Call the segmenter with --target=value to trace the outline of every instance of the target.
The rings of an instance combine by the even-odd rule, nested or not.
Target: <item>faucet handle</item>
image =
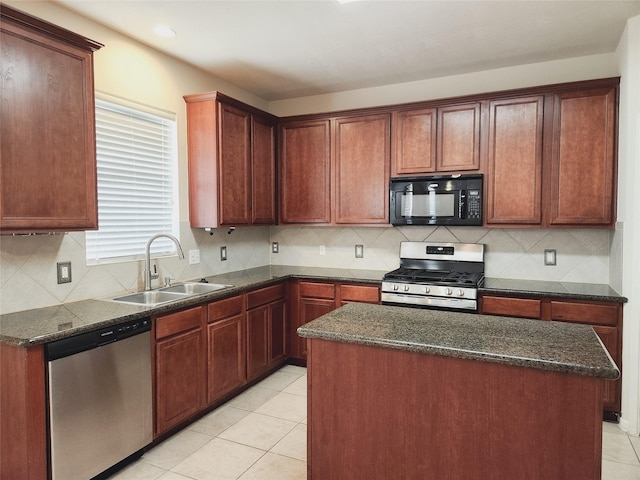
[[[170,276],[166,276],[164,280],[165,280],[165,282],[164,286],[167,287],[171,286],[171,281],[174,279]]]
[[[159,275],[157,269],[157,264],[154,263],[152,267],[152,271],[149,272],[149,278],[151,279],[155,279],[159,278]]]

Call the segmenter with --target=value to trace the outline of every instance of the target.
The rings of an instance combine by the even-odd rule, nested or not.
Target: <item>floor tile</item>
[[[250,413],[245,417],[219,435],[218,438],[236,442],[253,447],[259,448],[263,450],[269,450],[297,425],[295,422],[256,413]]]
[[[256,385],[256,387],[274,390],[281,391],[295,381],[300,378],[301,375],[296,373],[286,372],[279,370],[263,380]]]
[[[144,454],[143,459],[145,462],[167,470],[180,462],[209,442],[214,437],[201,433],[185,429],[167,439]]]
[[[249,411],[237,408],[227,405],[223,405],[187,427],[187,429],[214,437],[221,433],[249,413]]]
[[[249,411],[253,411],[278,393],[278,392],[272,389],[261,388],[257,386],[253,386],[227,403],[226,405]]]
[[[302,375],[306,374],[307,372],[307,368],[293,365],[286,365],[279,370],[277,371],[281,372],[296,373]]]
[[[257,462],[243,475],[238,480],[306,480],[307,474],[306,462],[283,456],[271,453],[267,453]]]
[[[625,431],[620,428],[619,424],[614,423],[610,422],[603,422],[603,432],[612,433],[622,435],[628,435]]]
[[[633,436],[629,436],[630,440],[635,451],[636,455],[640,462],[640,437]]]
[[[283,392],[307,396],[307,376],[303,374],[303,376],[296,380],[291,384],[284,389],[283,388]]]
[[[281,392],[256,409],[254,412],[262,414],[293,421],[297,423],[301,422],[306,417],[307,405],[307,397],[283,392]]]
[[[152,465],[141,460],[138,460],[109,477],[110,480],[155,480],[160,478],[166,471],[165,469]]]
[[[603,459],[602,464],[602,480],[640,480],[640,466],[635,466]]]
[[[289,457],[306,462],[307,456],[307,429],[305,425],[299,424],[270,450],[270,452]]]
[[[235,480],[264,455],[264,451],[218,438],[216,438],[174,467],[172,471],[196,480]]]
[[[640,463],[631,443],[627,435],[620,435],[604,432],[603,434],[602,457],[604,459],[636,466],[640,466]]]
[[[175,472],[168,471],[157,479],[158,480],[193,480],[189,477],[187,477],[179,474]]]

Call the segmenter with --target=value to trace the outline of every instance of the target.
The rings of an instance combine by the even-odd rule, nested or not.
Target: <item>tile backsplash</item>
[[[487,276],[494,277],[609,284],[610,231],[597,229],[556,229],[552,230],[530,229],[486,229],[474,227],[275,227],[259,227],[239,228],[229,235],[227,229],[215,229],[213,237],[201,230],[192,230],[187,223],[182,223],[180,239],[186,256],[191,249],[200,249],[200,264],[189,265],[188,259],[180,260],[175,256],[159,258],[157,262],[160,279],[189,280],[207,276],[271,264],[390,271],[398,266],[399,243],[406,240],[419,241],[485,243],[485,268]],[[85,259],[84,232],[48,236],[0,236],[0,314],[92,298],[107,298],[143,287],[143,260],[87,266]],[[73,282],[57,285],[56,262],[71,261]],[[557,266],[544,266],[543,257],[544,249],[556,249]],[[364,258],[355,258],[355,245],[364,245]],[[220,261],[220,246],[227,246],[228,261]],[[274,241],[279,243],[279,253],[271,254],[271,245]],[[320,246],[325,246],[325,254],[320,256]]]

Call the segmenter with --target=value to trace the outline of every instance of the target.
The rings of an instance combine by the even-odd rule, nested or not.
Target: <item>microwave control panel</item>
[[[481,194],[480,190],[474,190],[468,190],[467,195],[467,218],[481,218],[482,205]]]

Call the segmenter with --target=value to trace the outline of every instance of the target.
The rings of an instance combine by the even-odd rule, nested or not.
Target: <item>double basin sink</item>
[[[194,296],[213,292],[232,287],[230,285],[196,282],[187,282],[151,290],[138,292],[114,298],[113,301],[144,306],[154,306],[184,299]]]

